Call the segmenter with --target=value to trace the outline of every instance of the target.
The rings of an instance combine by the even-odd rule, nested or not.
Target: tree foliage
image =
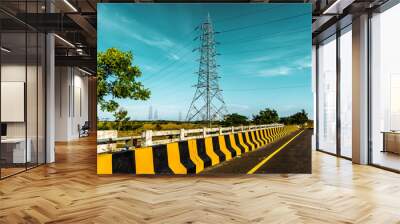
[[[118,125],[118,129],[119,131],[121,127],[121,125],[122,127],[125,122],[130,120],[130,117],[126,116],[128,115],[128,111],[122,108],[121,108],[117,111],[115,111],[113,115],[115,119],[115,123],[116,121]]]
[[[253,123],[258,124],[266,124],[277,123],[279,120],[279,116],[276,110],[270,109],[271,108],[267,108],[265,109],[260,111],[259,114],[255,115],[253,115]]]
[[[97,100],[102,111],[113,112],[117,110],[119,105],[114,99],[122,99],[145,100],[149,99],[150,95],[150,91],[143,86],[142,83],[137,81],[137,78],[141,76],[142,74],[140,70],[137,66],[132,66],[133,55],[130,51],[126,52],[121,51],[115,48],[111,48],[103,52],[98,52],[97,59]]]
[[[236,113],[231,113],[233,114],[228,114],[224,116],[224,119],[222,123],[225,126],[234,126],[243,125],[247,125],[249,122],[247,117]]]
[[[279,122],[286,124],[297,124],[302,125],[306,123],[309,119],[308,120],[308,115],[305,111],[304,109],[288,117],[281,118],[281,121]]]

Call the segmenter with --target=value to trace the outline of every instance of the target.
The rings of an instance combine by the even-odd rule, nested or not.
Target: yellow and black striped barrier
[[[231,159],[242,154],[253,151],[274,141],[298,129],[298,126],[284,126],[244,132],[233,133],[210,137],[182,141],[148,147],[138,148],[131,150],[112,153],[97,154],[97,174],[127,173],[140,174],[192,174],[199,173],[207,167],[212,166]]]

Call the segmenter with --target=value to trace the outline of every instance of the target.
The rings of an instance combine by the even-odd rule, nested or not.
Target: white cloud
[[[145,70],[151,72],[155,71],[157,70],[153,67],[148,65],[142,65],[141,67]]]
[[[262,69],[255,75],[263,77],[280,76],[284,76],[289,75],[295,72],[296,71],[311,68],[312,64],[309,56],[307,56],[293,61],[284,66],[278,66],[266,69]]]
[[[129,19],[120,14],[116,14],[114,20],[102,20],[101,23],[102,27],[108,27],[112,30],[116,30],[130,38],[135,39],[147,45],[160,48],[165,50],[175,45],[176,44],[160,33],[155,30],[146,27],[146,29],[138,29],[142,24],[133,19]],[[145,30],[145,33],[138,33],[137,30]]]
[[[297,69],[302,70],[300,69],[311,68],[312,65],[311,58],[307,56],[307,57],[302,58],[295,61],[294,63]]]
[[[277,57],[274,56],[260,56],[262,57],[258,57],[247,60],[247,62],[265,62],[273,60]]]
[[[289,74],[292,70],[292,68],[287,66],[279,66],[281,67],[277,67],[268,69],[260,70],[257,75],[260,76],[264,77],[279,76],[284,76]]]
[[[174,60],[178,60],[181,58],[179,56],[173,53],[171,53],[170,55],[169,53],[169,58],[173,59]]]
[[[170,47],[174,45],[169,39],[165,38],[153,38],[158,35],[156,35],[152,37],[147,36],[143,36],[137,33],[136,33],[129,31],[128,32],[129,36],[142,42],[150,46],[153,46],[158,47],[162,49],[165,49]]]

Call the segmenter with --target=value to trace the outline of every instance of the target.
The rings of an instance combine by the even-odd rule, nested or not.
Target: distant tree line
[[[281,123],[287,125],[303,125],[306,123],[313,123],[309,121],[308,114],[303,110],[286,117],[280,117],[275,109],[265,108],[267,109],[260,110],[258,114],[253,115],[251,120],[246,116],[237,113],[227,114],[222,121],[216,121],[212,123],[213,127],[225,126],[224,127],[230,126],[251,125],[257,125],[277,123]],[[153,130],[180,129],[181,128],[197,128],[209,125],[207,121],[193,121],[189,122],[183,121],[166,121],[162,120],[154,121],[132,121],[127,115],[127,111],[124,109],[120,109],[114,113],[115,121],[98,121],[98,130],[114,130],[125,131],[134,130],[142,128],[144,124],[151,124],[153,125],[148,127]]]
[[[224,120],[220,123],[224,126],[233,126],[244,125],[255,124],[259,125],[263,124],[282,123],[286,125],[302,125],[309,121],[308,114],[303,110],[292,115],[285,117],[280,118],[276,110],[268,108],[262,110],[257,114],[253,115],[251,120],[247,117],[243,115],[236,113],[229,114],[224,116]]]

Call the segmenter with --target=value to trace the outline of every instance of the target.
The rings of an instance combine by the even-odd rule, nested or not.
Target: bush
[[[247,117],[236,113],[232,113],[224,116],[224,120],[221,122],[219,123],[223,126],[232,126],[247,125],[249,122]]]
[[[253,115],[253,122],[256,124],[269,124],[276,123],[279,121],[279,117],[277,111],[272,109],[267,108],[265,109],[260,111],[259,114],[255,115]]]

